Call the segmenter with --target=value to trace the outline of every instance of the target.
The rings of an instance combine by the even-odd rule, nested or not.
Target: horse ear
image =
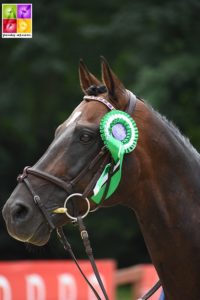
[[[115,74],[110,67],[108,63],[104,57],[101,57],[102,74],[102,78],[103,82],[107,88],[108,92],[109,99],[116,105],[118,109],[124,110],[127,105],[128,100],[128,96],[127,91],[123,84],[118,78]]]
[[[80,59],[79,64],[79,73],[80,85],[82,90],[86,95],[87,93],[87,91],[86,90],[92,85],[98,86],[103,84],[91,73],[89,71],[82,59]]]

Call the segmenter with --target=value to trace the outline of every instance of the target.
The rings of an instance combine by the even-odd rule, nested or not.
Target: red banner
[[[87,285],[73,262],[64,260],[57,261],[34,261],[0,262],[0,300],[97,300],[93,293]],[[113,282],[115,266],[114,262],[110,260],[97,260],[97,266],[99,270],[110,300],[115,300],[114,287],[114,282]],[[80,261],[80,265],[83,271],[87,276],[87,277],[97,290],[103,300],[103,296],[100,290],[88,261]]]

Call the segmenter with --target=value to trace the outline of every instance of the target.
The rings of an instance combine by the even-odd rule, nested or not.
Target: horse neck
[[[138,108],[135,118],[139,128],[139,142],[133,157],[135,154],[139,167],[138,181],[136,188],[139,195],[140,201],[133,201],[131,206],[136,210],[143,206],[144,202],[151,206],[158,206],[160,202],[167,202],[171,208],[169,199],[173,198],[191,198],[191,189],[199,186],[200,164],[200,156],[188,141],[184,138],[176,127],[159,114],[143,104],[139,104],[142,106],[143,112]],[[146,201],[151,196],[160,201]]]
[[[138,181],[136,186],[133,191],[132,195],[127,202],[127,205],[135,211],[146,243],[153,262],[161,279],[169,299],[171,300],[184,299],[197,299],[191,297],[191,291],[197,296],[194,291],[198,283],[198,279],[200,275],[200,235],[195,235],[194,230],[200,224],[200,186],[199,182],[200,174],[200,162],[198,154],[195,151],[184,139],[173,125],[171,125],[158,114],[152,111],[147,107],[141,103],[136,111],[135,118],[139,128],[140,140],[135,154],[139,167]],[[194,274],[192,284],[189,280],[190,274]],[[198,250],[198,254],[194,257],[193,253],[194,249]]]

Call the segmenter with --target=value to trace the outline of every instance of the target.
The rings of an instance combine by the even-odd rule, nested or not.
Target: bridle
[[[108,153],[105,146],[104,146],[93,160],[72,180],[68,182],[64,181],[57,177],[45,172],[38,170],[36,170],[30,167],[25,167],[22,174],[18,176],[17,181],[24,183],[31,194],[35,204],[40,210],[45,218],[46,221],[52,230],[56,228],[56,227],[52,220],[51,216],[51,212],[48,211],[43,204],[39,195],[35,192],[29,179],[28,178],[29,174],[41,179],[45,180],[53,184],[66,192],[68,196],[65,201],[65,203],[74,196],[79,196],[81,195],[83,199],[87,199],[88,206],[87,211],[90,207],[87,197],[90,192],[93,185],[94,180],[102,171],[105,165],[105,161],[107,160],[107,155]],[[87,186],[82,194],[78,193],[74,193],[74,187],[85,174],[94,167],[101,158],[104,158],[95,176]],[[74,217],[68,215],[68,217],[74,221]]]
[[[99,150],[99,152],[90,163],[86,165],[76,177],[72,180],[67,182],[55,176],[43,171],[37,170],[31,167],[25,167],[22,174],[17,177],[18,183],[24,183],[32,196],[35,205],[39,208],[51,230],[56,229],[59,238],[64,247],[70,254],[84,278],[91,288],[98,299],[101,300],[101,298],[82,271],[78,263],[70,245],[61,227],[56,227],[52,219],[52,211],[49,212],[45,207],[39,195],[35,191],[27,175],[32,175],[36,177],[48,181],[66,192],[67,196],[64,205],[65,213],[72,222],[76,222],[79,226],[80,234],[84,244],[85,249],[93,269],[98,282],[106,300],[109,300],[102,281],[95,263],[87,231],[83,222],[83,218],[90,212],[90,203],[88,199],[91,195],[94,186],[102,172],[109,159],[111,162],[111,166],[103,196],[101,201],[103,202],[108,191],[113,168],[114,167],[113,160],[105,145]],[[76,185],[87,172],[93,170],[97,163],[100,163],[97,171],[82,193],[75,193],[74,190]],[[74,197],[80,197],[86,201],[87,207],[85,212],[80,216],[77,209],[76,204],[73,203],[74,212],[77,215],[73,215],[68,212],[67,205],[69,201]],[[115,109],[115,107],[103,97],[87,95],[83,97],[85,101],[96,101],[101,103],[111,110]],[[128,90],[129,96],[129,101],[125,111],[130,115],[133,113],[136,105],[137,99],[135,95]],[[141,300],[147,300],[153,293],[149,292]]]
[[[99,150],[99,152],[89,164],[87,164],[75,178],[68,182],[61,179],[46,172],[42,171],[29,167],[25,167],[22,174],[18,176],[17,180],[24,183],[32,196],[35,204],[39,207],[47,222],[52,230],[56,228],[56,227],[52,220],[51,216],[51,212],[47,211],[42,202],[40,197],[34,190],[30,181],[28,177],[29,174],[41,179],[45,180],[51,183],[60,188],[66,192],[68,196],[65,201],[65,206],[72,197],[79,196],[86,200],[87,204],[87,208],[86,212],[90,210],[90,205],[88,199],[96,182],[103,170],[108,160],[111,159],[110,155],[105,145]],[[96,173],[88,184],[84,190],[82,194],[78,193],[73,193],[77,183],[83,178],[87,172],[93,170],[96,164],[102,160],[98,169]],[[86,102],[92,101],[96,101],[101,103],[106,106],[110,110],[114,110],[115,108],[112,104],[105,99],[99,96],[88,96],[88,95],[83,97]],[[130,95],[128,105],[126,109],[126,112],[131,115],[134,111],[137,99],[135,95],[128,91]],[[78,218],[68,215],[69,218],[75,221]],[[103,201],[106,195],[106,190],[102,200]],[[106,185],[109,186],[109,178]],[[82,217],[87,215],[85,212]]]

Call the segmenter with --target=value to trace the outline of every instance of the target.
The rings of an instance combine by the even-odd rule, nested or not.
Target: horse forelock
[[[91,96],[98,96],[100,94],[106,93],[107,91],[107,89],[105,85],[101,85],[97,86],[95,85],[91,85],[86,91],[87,94]]]

